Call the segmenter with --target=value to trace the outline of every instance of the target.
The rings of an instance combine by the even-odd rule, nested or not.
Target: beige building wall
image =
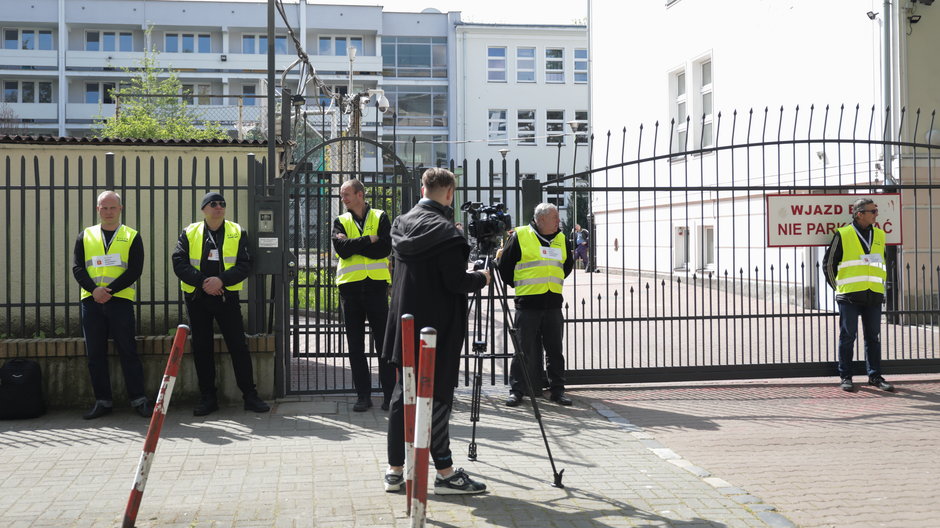
[[[267,149],[262,145],[153,145],[50,144],[0,143],[0,205],[5,248],[0,259],[0,303],[14,305],[12,309],[0,308],[0,337],[20,336],[22,327],[28,336],[81,335],[78,319],[80,289],[72,275],[73,249],[80,230],[99,222],[95,208],[97,195],[106,188],[106,152],[114,152],[114,190],[123,196],[123,223],[139,231],[145,247],[145,267],[136,288],[140,311],[141,334],[160,333],[184,320],[179,313],[181,302],[178,283],[169,260],[181,230],[190,223],[202,219],[198,201],[209,190],[220,190],[229,204],[226,216],[249,229],[248,162],[250,152],[263,162]]]

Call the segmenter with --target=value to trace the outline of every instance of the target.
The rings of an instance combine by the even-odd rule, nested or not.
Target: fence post
[[[431,431],[431,420],[433,409],[434,377],[437,331],[432,328],[426,327],[421,330],[420,356],[419,361],[417,399],[415,421],[415,458],[414,493],[415,503],[412,509],[412,528],[421,528],[425,526],[427,505],[429,450]]]
[[[411,506],[414,489],[413,485],[414,471],[414,444],[416,392],[414,366],[415,359],[414,346],[414,317],[410,314],[404,314],[401,319],[402,331],[402,382],[404,402],[404,413],[405,467],[404,475],[406,486],[406,514],[411,515]]]
[[[141,457],[138,466],[134,482],[128,501],[123,522],[123,528],[133,528],[136,520],[151,465],[153,461],[157,444],[178,373],[185,345],[190,329],[185,325],[179,325],[173,341],[164,376],[152,414]]]
[[[536,206],[543,201],[542,196],[542,190],[541,183],[536,179],[530,177],[521,180],[522,194],[522,202],[521,221],[520,225],[526,225],[532,220]]]
[[[114,169],[115,157],[113,152],[107,152],[105,155],[105,185],[106,189],[110,190],[114,190]]]

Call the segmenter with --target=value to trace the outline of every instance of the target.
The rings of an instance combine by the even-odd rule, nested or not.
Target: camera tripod
[[[476,333],[472,346],[472,355],[474,359],[474,370],[470,420],[472,424],[472,436],[468,451],[468,459],[474,462],[477,458],[476,429],[480,418],[480,409],[482,393],[483,358],[487,356],[487,347],[486,336],[489,329],[489,320],[483,321],[481,290],[478,290],[471,299]],[[539,408],[534,385],[527,365],[528,359],[519,342],[515,326],[510,316],[507,331],[521,364],[523,374],[530,396],[534,415],[537,421],[551,466],[554,478],[552,486],[564,489],[562,481],[564,469],[557,470],[554,462]],[[498,298],[505,315],[510,313],[506,297],[506,285],[501,282],[492,257],[486,251],[484,260],[476,262],[474,269],[487,269],[492,275],[487,289],[488,317],[493,314],[494,299]]]

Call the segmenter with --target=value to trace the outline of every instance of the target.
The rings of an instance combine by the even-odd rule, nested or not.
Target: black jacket
[[[395,219],[391,229],[393,270],[392,294],[382,356],[391,363],[401,366],[401,315],[408,314],[414,315],[416,364],[422,327],[434,327],[437,332],[437,341],[435,373],[435,398],[450,401],[458,378],[459,357],[466,334],[468,310],[467,294],[485,286],[485,276],[480,272],[466,272],[470,248],[466,240],[453,223],[451,209],[431,200],[422,199],[412,210]]]
[[[388,257],[391,251],[391,225],[387,214],[381,214],[377,233],[378,239],[375,243],[371,242],[368,236],[350,237],[338,217],[334,219],[331,239],[335,251],[338,256],[345,259],[357,254],[372,259],[380,259]],[[387,286],[385,280],[377,281],[373,279],[367,278],[365,280],[339,285],[339,292],[346,293],[357,289],[376,290],[384,290]],[[367,204],[362,218],[357,218],[361,222],[369,212],[370,208]],[[346,239],[336,239],[338,234],[346,235]]]
[[[498,264],[498,269],[501,279],[508,285],[514,287],[514,270],[515,266],[521,258],[521,249],[518,243],[518,235],[514,232],[504,246],[502,254]],[[549,309],[562,308],[564,296],[550,291],[543,294],[535,295],[515,296],[515,306],[520,309]],[[564,276],[568,277],[572,270],[574,262],[572,242],[570,238],[565,237],[566,248],[565,249],[567,257],[564,263]],[[546,237],[538,237],[542,246],[549,247],[558,232]],[[537,227],[533,220],[529,226],[538,233]]]
[[[248,250],[248,241],[246,229],[242,229],[235,265],[228,270],[224,270],[221,258],[217,261],[208,261],[209,251],[215,246],[208,242],[208,236],[212,238],[221,252],[224,241],[224,223],[217,231],[210,231],[207,225],[204,232],[207,239],[203,244],[200,270],[190,264],[189,255],[189,242],[184,229],[179,236],[177,244],[171,257],[175,274],[182,281],[196,288],[195,294],[202,291],[202,282],[207,278],[216,276],[220,277],[224,286],[230,286],[246,280],[250,273],[250,258]]]
[[[832,240],[823,257],[823,269],[827,282],[832,289],[836,290],[836,277],[839,265],[842,261],[843,254],[841,234],[836,231]],[[870,290],[863,291],[844,294],[836,294],[835,298],[837,302],[845,302],[869,306],[883,303],[884,295]],[[871,226],[862,229],[857,223],[853,222],[856,228],[869,240],[873,235]],[[869,253],[870,249],[861,244],[864,252]]]

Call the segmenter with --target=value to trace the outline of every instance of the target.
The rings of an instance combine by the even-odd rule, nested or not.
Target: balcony
[[[121,68],[127,68],[136,67],[143,56],[143,52],[88,51],[74,50],[67,51],[65,60],[67,69],[90,69],[99,71],[105,68],[112,68],[117,71],[121,71]]]
[[[112,116],[114,115],[115,108],[115,104],[93,104],[69,102],[66,106],[66,118],[68,122],[85,121],[91,121]]]
[[[6,69],[11,67],[17,69],[22,69],[21,67],[25,66],[29,69],[43,68],[44,69],[57,69],[57,50],[22,50],[0,49],[0,69]]]
[[[58,115],[57,112],[58,105],[54,103],[7,103],[8,106],[17,117],[21,119],[44,120],[56,120]]]

